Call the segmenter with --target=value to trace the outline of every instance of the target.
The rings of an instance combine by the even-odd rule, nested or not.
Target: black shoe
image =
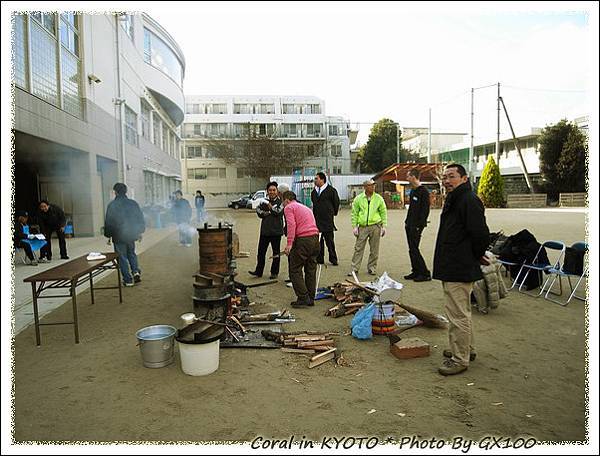
[[[269,277],[270,280],[273,280],[278,278],[278,274],[271,274]]]
[[[314,306],[314,300],[307,298],[301,299],[299,298],[295,301],[290,303],[291,307],[298,308]]]
[[[70,258],[67,256],[61,256],[61,259],[67,260]]]
[[[419,282],[432,281],[431,276],[417,276],[413,278],[414,283],[415,282]]]
[[[404,279],[409,280],[415,279],[416,275],[415,273],[411,273],[409,274],[404,276]]]
[[[316,262],[318,264],[323,265],[324,263],[324,259],[317,259]]]
[[[133,274],[134,283],[140,283],[141,281],[141,276],[139,272],[137,272]]]
[[[338,264],[338,261],[330,261],[330,264],[333,266],[338,266],[339,262]]]
[[[256,277],[262,277],[262,273],[260,274],[255,271],[248,271],[249,274]]]
[[[286,283],[291,283],[291,279],[289,278],[288,278],[283,281]]]

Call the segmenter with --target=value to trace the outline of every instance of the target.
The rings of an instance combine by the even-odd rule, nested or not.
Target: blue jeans
[[[180,244],[185,245],[192,244],[192,234],[191,234],[194,230],[189,223],[185,222],[187,223],[180,223],[178,224],[179,236],[179,240]]]
[[[131,283],[133,282],[132,274],[141,272],[138,265],[137,256],[135,252],[135,242],[128,242],[130,243],[120,242],[118,243],[114,242],[114,251],[119,255],[119,261],[120,269],[124,282]]]

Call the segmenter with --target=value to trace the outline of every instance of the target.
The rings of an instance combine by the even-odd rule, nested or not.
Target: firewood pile
[[[356,313],[364,304],[372,299],[370,294],[357,286],[346,282],[342,283],[338,282],[333,285],[330,289],[333,294],[336,301],[338,301],[337,305],[330,308],[326,311],[325,316],[329,316],[336,318]]]
[[[337,349],[335,340],[331,338],[339,333],[306,331],[295,333],[276,332],[264,329],[261,333],[265,339],[274,341],[278,343],[282,346],[281,351],[289,353],[313,355],[310,360],[308,367],[313,368],[337,357]]]

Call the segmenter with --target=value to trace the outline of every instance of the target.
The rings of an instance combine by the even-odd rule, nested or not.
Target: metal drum
[[[194,297],[193,300],[193,304],[194,312],[198,318],[205,320],[216,321],[224,323],[227,317],[228,311],[231,305],[231,294],[227,294],[215,299],[201,299]]]
[[[219,223],[219,227],[210,227],[206,224],[201,228],[198,229],[199,241],[199,270],[200,274],[219,274],[226,275],[231,273],[233,258],[233,232],[230,226]]]

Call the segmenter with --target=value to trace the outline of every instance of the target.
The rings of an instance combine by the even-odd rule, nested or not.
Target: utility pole
[[[501,101],[513,138],[514,143],[520,159],[521,165],[527,185],[531,193],[535,193],[531,182],[528,173],[520,148],[519,143],[516,137],[509,117],[502,97],[499,97],[500,102]]]
[[[431,108],[429,108],[429,119],[428,138],[428,146],[427,159],[427,163],[431,163],[431,148],[432,144],[431,143],[432,139],[431,122]]]
[[[470,137],[470,143],[469,156],[468,171],[469,177],[472,182],[473,169],[472,162],[473,164],[474,150],[474,88],[471,88],[471,114]]]
[[[500,84],[498,81],[497,86],[497,133],[495,149],[495,157],[496,163],[500,168],[500,111]]]
[[[400,128],[399,123],[396,123],[397,131],[397,148],[396,163],[400,163]]]

